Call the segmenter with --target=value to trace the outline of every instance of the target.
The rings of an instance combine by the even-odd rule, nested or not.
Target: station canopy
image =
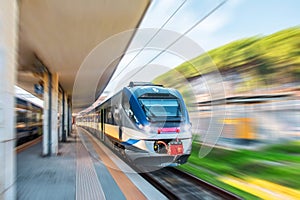
[[[73,87],[77,72],[83,61],[92,50],[103,41],[114,35],[124,31],[137,28],[143,17],[151,0],[64,0],[18,0],[19,9],[18,56],[18,70],[17,85],[34,94],[34,85],[41,82],[42,66],[45,66],[52,73],[57,73],[59,78],[60,85],[70,98],[72,97]],[[113,62],[101,75],[97,94],[102,93],[120,60],[117,62]],[[90,89],[87,86],[85,93],[76,97],[73,103],[73,112],[77,112],[89,106],[93,103],[88,98],[83,95]],[[115,44],[113,54],[120,55],[125,52],[134,35],[134,31],[125,43]],[[100,68],[102,65],[102,56],[95,61]],[[88,83],[88,76],[86,80]]]

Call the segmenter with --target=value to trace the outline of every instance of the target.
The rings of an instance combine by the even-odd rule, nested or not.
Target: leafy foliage
[[[212,50],[180,65],[155,79],[154,82],[164,84],[168,86],[172,86],[178,82],[176,74],[180,74],[186,78],[196,77],[217,70],[221,72],[224,75],[234,72],[239,74],[243,77],[248,76],[246,83],[251,85],[254,79],[255,83],[262,87],[269,85],[276,85],[300,81],[300,27],[292,27],[267,36],[256,36],[238,40]]]

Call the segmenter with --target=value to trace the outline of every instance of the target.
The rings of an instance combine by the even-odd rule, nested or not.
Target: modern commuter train
[[[17,137],[16,145],[19,145],[30,140],[42,135],[42,116],[43,112],[42,108],[34,104],[20,98],[16,97],[15,99],[16,103],[15,109],[16,119],[16,139]]]
[[[191,125],[189,118],[187,109],[182,97],[177,90],[169,88],[165,88],[161,85],[156,85],[151,83],[137,82],[130,82],[129,86],[124,88],[112,97],[97,107],[92,111],[76,119],[76,124],[88,130],[106,143],[110,143],[119,148],[126,157],[135,164],[139,166],[152,166],[159,167],[179,165],[185,163],[190,155],[192,142]]]

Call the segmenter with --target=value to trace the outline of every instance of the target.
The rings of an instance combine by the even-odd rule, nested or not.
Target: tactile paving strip
[[[101,186],[97,177],[97,175],[93,165],[93,163],[89,155],[89,154],[81,142],[76,143],[77,160],[76,179],[76,200],[87,200],[85,199],[94,200],[105,199],[105,196]]]

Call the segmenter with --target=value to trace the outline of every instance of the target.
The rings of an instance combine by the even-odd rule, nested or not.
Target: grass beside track
[[[300,177],[300,141],[294,141],[276,145],[271,145],[262,149],[256,150],[233,150],[214,148],[208,155],[203,158],[199,158],[198,154],[201,147],[200,143],[193,143],[193,148],[192,153],[187,163],[179,167],[179,168],[203,179],[222,188],[238,195],[246,199],[253,199],[258,198],[247,192],[231,186],[219,180],[220,178],[229,176],[238,178],[244,180],[251,178],[255,178],[265,180],[271,182],[294,189],[300,190],[300,179],[296,177]]]

